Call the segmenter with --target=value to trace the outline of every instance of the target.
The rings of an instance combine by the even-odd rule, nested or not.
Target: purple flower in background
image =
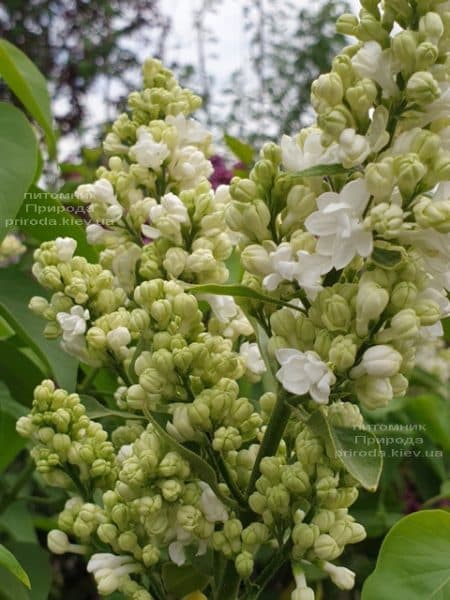
[[[220,185],[225,184],[229,184],[233,176],[233,172],[228,169],[224,160],[220,155],[214,155],[209,159],[213,166],[214,170],[210,178],[211,184],[214,190]]]

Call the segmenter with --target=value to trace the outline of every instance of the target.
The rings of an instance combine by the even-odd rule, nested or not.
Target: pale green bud
[[[255,182],[249,179],[243,179],[236,177],[231,180],[230,186],[230,193],[233,199],[239,202],[249,203],[256,199],[259,195],[258,187]]]
[[[254,566],[253,558],[250,552],[244,551],[237,555],[235,561],[235,565],[237,573],[243,578],[248,578],[252,574]]]
[[[332,70],[337,73],[340,77],[343,83],[344,89],[349,87],[353,84],[354,75],[351,58],[345,54],[340,54],[334,58],[332,62]]]
[[[238,519],[228,519],[224,524],[224,534],[229,541],[232,541],[236,539],[240,538],[243,527],[241,521]]]
[[[42,297],[38,296],[31,297],[28,307],[32,312],[38,316],[42,316],[47,310],[49,306],[48,300]]]
[[[412,73],[415,67],[415,56],[417,45],[417,36],[414,31],[407,30],[409,31],[402,31],[391,39],[392,51],[394,56],[402,67],[402,71],[408,73],[406,74]]]
[[[349,335],[345,336],[340,335],[333,339],[329,352],[329,360],[335,366],[336,370],[341,372],[346,370],[353,366],[356,357],[357,347],[353,340],[352,336]]]
[[[301,463],[297,462],[283,467],[281,473],[281,481],[288,491],[296,495],[300,495],[304,493],[309,489],[310,485],[309,479],[307,473],[305,472]]]
[[[338,520],[330,527],[329,534],[336,541],[339,546],[344,546],[349,543],[352,538],[353,533],[351,525],[348,521],[344,520]]]
[[[97,530],[97,534],[101,541],[106,544],[111,545],[115,543],[118,537],[118,529],[114,524],[110,523],[103,523],[98,526]]]
[[[356,82],[354,86],[347,88],[345,93],[345,97],[354,112],[361,117],[365,116],[367,112],[374,103],[378,93],[376,85],[372,80],[366,78]]]
[[[380,19],[363,8],[360,12],[360,22],[357,33],[358,38],[363,41],[371,41],[373,40],[379,43],[383,47],[387,45],[390,41],[388,32],[381,25]]]
[[[142,550],[142,561],[146,567],[151,567],[158,563],[160,558],[160,552],[158,548],[151,544],[147,544]]]
[[[254,522],[244,529],[241,534],[242,542],[247,546],[252,549],[257,547],[265,543],[269,538],[269,529],[264,523]]]
[[[342,549],[337,543],[334,538],[327,534],[321,534],[317,539],[314,544],[313,548],[316,555],[319,559],[326,560],[333,560],[338,557],[342,553]]]
[[[429,12],[420,18],[419,23],[419,33],[428,41],[436,45],[437,45],[444,33],[444,26],[441,18],[439,14],[435,12]]]
[[[409,153],[395,158],[394,160],[395,170],[397,177],[399,188],[402,196],[409,198],[413,194],[417,184],[426,174],[427,170],[426,168],[419,159],[417,154]]]
[[[444,200],[434,200],[423,195],[415,205],[413,210],[417,222],[421,227],[426,228],[431,227],[442,233],[450,233],[450,199]]]
[[[260,152],[260,156],[271,161],[275,166],[281,164],[282,156],[281,148],[276,144],[272,142],[266,142],[263,146]]]
[[[304,315],[300,315],[297,319],[296,324],[296,333],[301,347],[306,348],[310,347],[313,343],[315,339],[316,335],[316,329],[312,321]]]
[[[272,186],[274,177],[276,172],[273,164],[270,160],[266,159],[262,159],[257,161],[250,173],[250,179],[256,183],[262,186],[262,188],[267,189]]]
[[[288,514],[290,501],[290,496],[288,490],[282,485],[280,484],[275,486],[268,489],[266,494],[267,498],[267,505],[270,511],[274,513],[286,516]]]
[[[311,101],[314,108],[318,111],[323,110],[331,106],[334,106],[342,102],[344,91],[342,81],[339,75],[332,72],[327,74],[321,75],[313,83],[311,89]]]
[[[290,600],[315,600],[315,594],[312,588],[308,587],[304,587],[302,588],[297,588],[292,591],[290,598]]]
[[[418,71],[411,76],[408,81],[405,92],[406,98],[409,102],[421,105],[429,104],[439,97],[440,93],[440,89],[437,82],[431,74],[431,73],[424,71]]]
[[[295,545],[300,547],[305,550],[311,547],[314,543],[317,538],[316,532],[313,526],[306,523],[299,523],[294,526],[292,533],[292,539]]]
[[[381,199],[389,197],[393,189],[395,180],[394,167],[394,158],[388,157],[378,162],[367,165],[365,177],[366,185],[369,192],[377,199]]]
[[[390,302],[394,309],[399,310],[413,305],[417,296],[417,288],[412,282],[402,281],[397,284],[394,288],[391,295]]]
[[[126,552],[135,552],[139,548],[138,544],[137,535],[132,531],[128,531],[120,534],[118,538],[118,545],[120,549]]]
[[[311,523],[316,525],[319,529],[321,533],[327,533],[335,521],[335,515],[334,511],[325,509],[320,509],[314,516],[311,521]]]
[[[161,491],[164,498],[167,502],[174,502],[179,499],[182,494],[183,490],[183,484],[179,481],[175,479],[170,479],[163,482],[160,486]]]
[[[365,337],[368,333],[370,323],[378,319],[386,308],[389,300],[389,295],[387,291],[374,282],[370,282],[359,286],[356,301],[356,331],[359,337]]]
[[[54,554],[63,554],[69,551],[71,545],[68,538],[67,534],[60,530],[55,530],[50,531],[47,536],[47,545],[50,551]]]
[[[436,63],[439,56],[439,51],[436,45],[429,42],[423,42],[417,47],[416,54],[416,64],[417,68],[421,70],[425,70],[429,68]]]
[[[270,484],[277,484],[280,480],[280,476],[281,462],[278,457],[264,457],[261,461],[260,466],[260,470],[263,476],[268,479]]]
[[[239,430],[234,427],[220,427],[214,434],[214,438],[212,444],[213,448],[218,452],[226,452],[240,448],[242,444],[242,438],[239,432]]]
[[[371,227],[382,236],[389,239],[390,238],[397,237],[402,228],[404,215],[403,210],[400,206],[383,202],[371,208],[369,220],[370,218]]]
[[[441,310],[438,304],[434,301],[430,299],[422,299],[415,303],[414,308],[415,313],[420,320],[420,326],[429,326],[433,325],[440,320],[441,316]]]
[[[241,262],[245,269],[251,273],[257,275],[264,276],[270,273],[272,269],[271,263],[268,252],[260,245],[251,244],[245,247],[241,255]]]
[[[343,105],[338,105],[331,110],[321,114],[318,117],[318,123],[330,140],[337,140],[344,129],[350,128],[354,128],[355,123],[352,115],[348,109]]]
[[[420,322],[414,310],[410,308],[407,308],[402,310],[392,317],[390,327],[380,332],[376,336],[376,342],[383,344],[389,341],[415,337],[418,334]]]
[[[267,505],[267,501],[265,496],[259,492],[255,492],[249,496],[249,505],[252,510],[258,514],[262,514],[266,509]]]
[[[341,296],[337,294],[333,294],[330,298],[325,301],[324,306],[324,310],[322,316],[322,321],[329,331],[345,331],[349,329],[352,317],[350,308],[346,300]]]
[[[359,22],[358,18],[354,14],[345,13],[338,18],[336,25],[336,29],[338,33],[345,35],[355,36],[358,30]]]
[[[409,384],[408,379],[404,376],[399,373],[389,379],[392,387],[394,396],[399,397],[404,396],[408,388]]]
[[[374,410],[374,409],[386,406],[393,397],[393,390],[389,378],[378,378],[365,375],[356,380],[354,385],[358,400],[369,410]]]
[[[176,247],[172,247],[174,248],[169,248],[165,255],[163,262],[163,266],[169,276],[177,278],[185,269],[186,265],[186,261],[188,254],[184,249]]]
[[[188,531],[192,531],[197,527],[198,523],[202,516],[201,511],[193,506],[186,505],[179,508],[176,515],[177,521],[182,527]]]
[[[327,360],[331,346],[332,338],[330,333],[326,329],[322,329],[324,330],[319,331],[316,337],[314,344],[314,350],[320,355],[323,360]]]

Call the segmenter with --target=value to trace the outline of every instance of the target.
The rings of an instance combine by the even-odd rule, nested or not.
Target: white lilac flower
[[[121,246],[115,251],[111,266],[112,271],[116,277],[120,286],[128,293],[132,291],[135,283],[135,270],[137,261],[141,258],[141,248],[134,244]]]
[[[132,556],[128,555],[122,555],[118,556],[108,553],[99,553],[92,555],[87,566],[87,572],[93,573],[99,593],[103,595],[109,595],[116,591],[120,586],[124,576],[141,571],[142,567],[136,562]]]
[[[308,231],[319,238],[317,243],[316,250],[319,254],[330,257],[332,266],[337,269],[341,269],[350,263],[356,255],[366,257],[371,254],[373,247],[373,241],[371,232],[365,230],[363,224],[363,215],[370,196],[364,180],[360,179],[346,184],[340,193],[327,192],[320,195],[317,200],[318,211],[311,214],[305,221],[305,225]]]
[[[199,484],[202,491],[199,502],[199,505],[206,519],[211,523],[227,521],[229,517],[228,513],[223,503],[218,498],[210,486],[204,482],[200,482]]]
[[[265,276],[262,283],[265,288],[270,291],[274,291],[282,281],[294,281],[298,268],[298,264],[293,252],[291,245],[287,242],[282,242],[277,248],[269,254],[272,272]]]
[[[74,254],[75,250],[77,246],[77,242],[73,239],[69,237],[57,237],[55,241],[56,250],[58,259],[64,262],[67,262],[71,260]]]
[[[130,148],[130,156],[135,158],[139,165],[146,168],[157,170],[168,156],[169,156],[170,152],[166,144],[156,142],[150,132],[144,127],[139,127],[137,131],[137,143]]]
[[[238,308],[232,296],[208,294],[202,294],[197,297],[209,303],[214,315],[220,323],[228,323],[232,319],[238,315]]]
[[[345,168],[349,168],[361,164],[367,157],[370,154],[371,150],[369,143],[365,136],[357,134],[355,130],[350,128],[346,128],[342,132],[339,138],[338,162],[342,163]]]
[[[383,95],[387,97],[394,95],[399,91],[394,79],[397,69],[393,62],[392,52],[389,50],[383,50],[378,42],[374,41],[369,41],[364,43],[361,49],[352,57],[352,64],[355,71],[361,78],[368,78],[374,80],[381,88]]]
[[[93,184],[83,184],[78,187],[75,193],[76,198],[86,203],[99,202],[109,205],[117,204],[117,201],[113,187],[110,181],[102,177]]]
[[[429,124],[431,122],[448,118],[450,115],[450,84],[447,82],[440,82],[439,87],[441,92],[439,97],[435,100],[427,105],[422,112],[424,113],[419,119],[418,126],[422,128]]]
[[[290,392],[297,395],[303,395],[309,393],[314,401],[320,404],[324,404],[328,403],[330,391],[330,387],[335,383],[336,379],[333,373],[316,352],[312,351],[302,352],[292,348],[283,348],[276,351],[275,355],[281,367],[275,375],[285,389]]]
[[[212,137],[210,133],[196,120],[192,118],[187,118],[182,114],[175,115],[177,116],[168,115],[165,120],[167,124],[173,126],[177,129],[178,137],[178,146],[196,145],[209,144]]]
[[[107,333],[106,338],[108,345],[114,352],[118,352],[122,348],[130,343],[131,339],[131,335],[128,329],[124,326],[120,326],[114,329],[113,329]]]
[[[182,190],[194,188],[205,179],[209,178],[213,171],[212,163],[205,158],[204,154],[194,146],[185,146],[176,150],[169,165],[169,173],[179,184]]]
[[[70,312],[60,312],[56,314],[56,319],[62,330],[62,344],[65,350],[71,354],[77,355],[85,349],[86,344],[84,336],[86,332],[86,323],[89,319],[89,311],[81,306],[77,305],[71,307]]]
[[[399,371],[403,359],[402,355],[389,345],[382,344],[373,346],[365,351],[359,364],[351,370],[351,377],[359,377],[365,374],[375,377],[385,378],[396,375]]]
[[[298,266],[295,274],[295,278],[301,288],[304,289],[309,299],[313,300],[319,291],[322,289],[321,276],[329,272],[333,265],[330,257],[315,253],[311,254],[306,251],[302,250],[297,253],[298,261]]]
[[[244,342],[240,348],[240,356],[244,358],[246,366],[248,370],[256,375],[260,375],[266,371],[265,364],[263,360],[257,343]]]
[[[332,563],[325,561],[321,566],[324,572],[328,574],[333,583],[341,590],[349,590],[353,588],[355,583],[355,573],[347,568],[334,565]]]
[[[310,132],[304,140],[302,145],[294,138],[283,134],[280,145],[282,152],[282,162],[285,169],[289,171],[299,171],[321,164],[330,164],[338,162],[338,147],[335,143],[326,148],[322,146],[321,142],[322,132],[318,129],[311,129]]]
[[[448,258],[450,250],[450,234],[438,232],[432,228],[401,232],[399,237],[403,243],[409,244],[413,247],[414,251],[422,260],[426,269],[433,279],[433,284],[444,288],[450,292],[450,266]]]
[[[167,193],[161,199],[160,204],[154,204],[149,211],[149,218],[152,225],[143,224],[141,230],[144,236],[151,239],[156,239],[162,236],[179,241],[180,231],[181,225],[189,222],[189,217],[186,206],[182,202],[179,197],[172,193]]]

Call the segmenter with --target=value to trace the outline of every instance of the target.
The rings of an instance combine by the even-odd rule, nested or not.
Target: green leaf
[[[3,530],[7,531],[11,538],[17,542],[34,543],[38,542],[31,512],[26,502],[17,500],[10,504],[7,508],[0,516],[0,526]]]
[[[417,425],[422,426],[422,431],[425,431],[428,437],[434,442],[446,450],[450,450],[450,407],[449,402],[437,395],[431,394],[427,394],[409,398],[406,404],[406,411]]]
[[[0,75],[18,98],[30,114],[42,128],[45,134],[51,156],[56,155],[56,143],[52,121],[50,98],[45,79],[39,70],[27,56],[15,46],[2,38],[0,42]]]
[[[382,460],[379,443],[375,435],[371,431],[333,426],[329,421],[322,406],[311,415],[307,422],[308,426],[325,442],[329,455],[338,460],[347,471],[360,483],[362,487],[370,491],[376,491],[382,471]]]
[[[43,295],[43,289],[34,281],[23,273],[4,268],[0,273],[0,314],[13,328],[20,337],[29,345],[48,368],[49,374],[53,374],[59,385],[70,392],[75,391],[78,364],[76,360],[62,351],[59,342],[45,339],[43,335],[43,322],[28,309],[29,300],[35,295]]]
[[[32,401],[34,388],[44,379],[45,373],[27,356],[16,347],[10,340],[5,341],[0,341],[0,377],[5,382],[14,398],[23,405],[30,406]],[[0,399],[3,404],[1,390],[0,389]],[[26,377],[23,376],[26,372]]]
[[[268,346],[269,337],[257,319],[251,315],[246,313],[247,318],[251,324],[255,333],[256,340],[263,360],[266,368],[266,372],[263,375],[264,390],[270,392],[276,392],[278,388],[278,384],[275,375],[277,368],[276,361],[269,355]]]
[[[324,176],[329,176],[341,174],[350,173],[353,169],[347,169],[341,164],[330,164],[328,165],[318,165],[300,171],[294,172],[288,172],[287,175],[293,178],[302,178]]]
[[[375,570],[366,581],[363,587],[362,600],[375,600],[395,598],[397,600],[448,600],[450,596],[450,514],[442,510],[431,510],[413,513],[402,519],[392,528],[382,543]]]
[[[238,284],[200,284],[198,285],[188,285],[186,289],[189,293],[196,294],[229,295],[227,296],[240,297],[261,302],[273,304],[282,307],[288,307],[292,309],[301,311],[301,309],[294,305],[289,304],[289,303],[258,292],[244,285]]]
[[[0,565],[7,569],[11,573],[29,589],[31,589],[31,585],[30,580],[27,574],[13,554],[6,548],[0,544]]]
[[[87,243],[85,229],[85,223],[79,212],[68,212],[58,197],[58,193],[45,192],[34,185],[29,188],[24,201],[17,216],[17,224],[25,234],[39,242],[50,241],[59,236],[64,237],[70,237],[76,240],[77,244],[76,254],[84,257],[91,261],[96,262],[98,258],[98,254],[94,247]],[[74,206],[73,211],[80,210]]]
[[[32,128],[23,113],[15,107],[6,103],[0,102],[0,144],[2,151],[2,157],[0,163],[0,243],[11,227],[23,201],[25,193],[32,182],[37,168],[37,140]]]
[[[401,263],[402,259],[402,254],[399,250],[395,250],[379,247],[381,246],[375,246],[372,253],[371,257],[374,263],[383,268],[389,269],[393,269]]]
[[[143,419],[142,415],[139,415],[129,412],[111,409],[101,403],[91,396],[82,394],[80,397],[87,410],[87,415],[92,419],[96,419],[110,417],[119,417],[127,420],[130,419]]]
[[[9,414],[0,411],[0,437],[2,449],[0,455],[0,472],[4,471],[11,463],[17,455],[26,445],[27,441],[16,432],[16,423],[17,419]]]
[[[247,165],[251,165],[254,160],[254,149],[248,144],[242,141],[235,137],[225,134],[224,139],[226,145],[238,159]]]
[[[206,586],[209,581],[209,577],[201,574],[190,566],[177,566],[173,564],[167,563],[162,567],[162,572],[163,580],[166,590],[178,598],[184,597],[186,595],[197,590],[201,590]]]

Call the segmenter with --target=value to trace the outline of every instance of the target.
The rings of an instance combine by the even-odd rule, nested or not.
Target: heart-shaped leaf
[[[380,550],[375,570],[365,582],[362,594],[362,600],[394,599],[399,600],[448,600],[450,596],[450,514],[442,510],[431,510],[413,513],[402,519],[391,529],[384,540]]]

